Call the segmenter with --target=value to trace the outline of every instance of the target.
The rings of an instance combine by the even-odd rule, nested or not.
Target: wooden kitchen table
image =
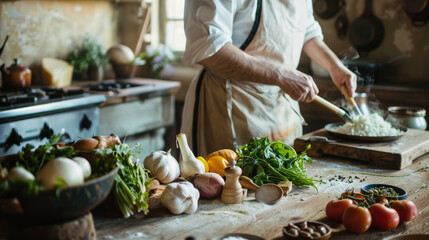
[[[319,192],[312,188],[304,189],[295,187],[290,194],[274,205],[267,205],[256,201],[251,192],[243,203],[227,205],[222,203],[219,199],[211,200],[200,200],[198,211],[192,214],[172,215],[163,207],[151,210],[149,214],[141,218],[134,218],[124,219],[100,209],[93,212],[98,239],[184,239],[191,236],[195,239],[209,239],[227,233],[244,233],[256,235],[268,239],[282,239],[282,227],[291,222],[303,220],[318,220],[326,223],[335,229],[331,239],[359,239],[363,240],[380,239],[390,236],[401,234],[429,233],[429,174],[428,169],[415,171],[429,166],[429,155],[427,154],[414,161],[413,165],[399,171],[385,170],[358,164],[354,161],[328,158],[313,159],[313,164],[307,164],[308,174],[318,179],[324,180],[326,184],[317,184]],[[408,192],[408,199],[414,202],[418,208],[419,216],[415,221],[404,224],[400,223],[396,229],[388,231],[379,231],[372,228],[363,234],[356,234],[346,231],[341,224],[327,219],[324,210],[326,204],[332,199],[336,198],[344,191],[349,188],[359,189],[363,186],[372,183],[382,183],[399,186]],[[407,175],[400,177],[386,177],[365,175],[361,172],[372,174]],[[346,177],[343,181],[339,180],[339,175]]]

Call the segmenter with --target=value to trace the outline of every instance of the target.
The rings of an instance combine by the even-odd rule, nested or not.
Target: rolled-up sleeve
[[[305,35],[304,42],[305,43],[310,40],[314,38],[319,38],[323,39],[323,36],[321,28],[319,23],[314,19],[313,12],[312,2],[311,0],[307,0],[307,24],[306,31]]]
[[[183,58],[184,63],[190,65],[194,65],[218,52],[226,43],[231,43],[232,41],[233,18],[236,7],[233,1],[194,0],[186,0],[185,4],[184,23],[186,38],[187,38],[186,49]]]

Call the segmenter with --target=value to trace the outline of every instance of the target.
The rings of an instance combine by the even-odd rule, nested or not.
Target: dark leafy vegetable
[[[246,144],[236,149],[236,151],[240,158],[236,165],[241,167],[244,175],[252,179],[258,186],[267,183],[274,183],[276,184],[281,181],[289,181],[298,186],[311,186],[318,190],[314,182],[321,182],[310,177],[306,173],[305,162],[312,163],[312,160],[306,155],[306,151],[310,148],[310,144],[305,151],[298,155],[292,147],[285,143],[280,141],[276,141],[270,142],[268,138],[269,137],[261,138],[254,137]]]
[[[15,166],[21,166],[30,171],[33,175],[37,175],[38,172],[45,163],[57,157],[61,156],[71,158],[75,153],[73,147],[68,146],[62,147],[55,145],[58,141],[62,135],[54,135],[49,141],[49,142],[36,148],[32,144],[28,144],[23,147],[20,152],[17,153],[18,160],[10,164],[13,166],[5,166],[9,169]]]
[[[55,145],[61,137],[61,135],[53,135],[51,139],[47,143],[36,148],[31,144],[27,144],[18,152],[14,161],[6,161],[0,165],[0,169],[11,169],[17,166],[21,166],[36,176],[39,171],[45,163],[59,156],[72,157],[75,153],[73,147],[68,146],[62,147]],[[31,181],[25,181],[15,180],[13,181],[5,181],[0,184],[0,196],[7,195],[13,195],[17,193],[36,194],[43,188],[37,180]]]

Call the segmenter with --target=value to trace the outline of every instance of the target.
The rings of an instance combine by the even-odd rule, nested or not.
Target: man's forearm
[[[273,63],[256,58],[244,52],[238,48],[228,43],[221,48],[217,53],[210,57],[199,62],[202,65],[208,69],[226,78],[231,78],[243,81],[250,81],[270,85],[279,85],[278,78],[279,80],[277,69],[279,68]]]
[[[349,95],[353,96],[356,88],[356,75],[346,68],[341,61],[320,38],[313,38],[305,44],[303,49],[306,54],[313,60],[318,64],[329,72],[332,80],[340,90],[342,86],[346,86]]]
[[[310,40],[304,45],[303,50],[307,55],[319,65],[323,68],[327,70],[328,72],[332,72],[332,70],[342,64],[338,57],[333,52],[324,42],[322,39],[318,38],[314,38]]]
[[[212,56],[199,62],[202,65],[208,69],[226,78],[230,78],[243,81],[248,81],[270,85],[274,85],[278,86],[286,93],[290,95],[292,99],[299,101],[309,102],[313,100],[318,91],[317,87],[311,77],[294,69],[289,68],[285,66],[254,57],[244,52],[231,44],[226,44],[216,53]]]

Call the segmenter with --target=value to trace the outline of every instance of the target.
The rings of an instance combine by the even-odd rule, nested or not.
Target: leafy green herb
[[[73,65],[75,73],[84,73],[92,66],[104,66],[107,62],[107,58],[104,47],[101,42],[99,38],[88,33],[85,33],[82,40],[81,46],[77,47],[71,52],[67,58],[68,62]]]
[[[262,138],[253,137],[248,143],[236,149],[237,154],[240,156],[237,165],[241,167],[244,175],[252,179],[258,186],[267,183],[274,183],[276,184],[281,181],[289,181],[298,186],[311,186],[317,189],[315,182],[321,182],[310,177],[306,173],[305,162],[312,163],[312,160],[306,155],[306,151],[310,148],[310,144],[305,151],[298,155],[292,147],[285,143],[280,141],[276,141],[270,142],[268,137]]]
[[[62,135],[54,135],[47,144],[41,145],[35,149],[34,145],[30,144],[25,145],[17,155],[18,159],[14,162],[9,164],[10,166],[6,165],[7,169],[17,166],[21,166],[30,171],[33,175],[37,175],[42,166],[47,162],[57,157],[61,156],[69,158],[76,154],[72,146],[68,146],[62,147],[55,145],[58,141]]]
[[[140,150],[140,145],[135,145],[134,147],[130,147],[126,144],[121,144],[119,145],[114,145],[111,149],[103,150],[98,150],[97,152],[102,155],[110,155],[117,159],[117,163],[119,170],[115,180],[114,194],[119,207],[124,217],[128,217],[134,214],[134,211],[148,213],[148,206],[147,199],[149,194],[148,190],[151,184],[148,172],[140,163],[138,158]]]

